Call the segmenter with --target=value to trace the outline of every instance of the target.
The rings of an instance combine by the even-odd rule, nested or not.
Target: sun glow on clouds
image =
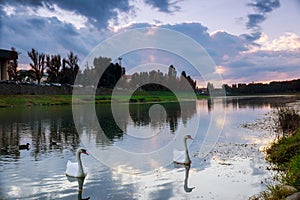
[[[8,6],[3,6],[3,10],[6,14],[7,16],[11,16],[16,14],[16,10],[13,6],[7,5]]]
[[[45,18],[55,17],[59,20],[64,23],[71,24],[77,29],[79,30],[79,29],[88,27],[93,26],[88,23],[88,18],[75,12],[76,11],[68,11],[63,9],[59,7],[55,4],[50,5],[46,6],[44,3],[43,7],[39,7],[35,9],[29,8],[28,9],[28,13],[31,15],[36,15],[40,17],[47,17]]]
[[[115,8],[114,11],[115,12],[117,13],[117,17],[113,18],[111,18],[108,22],[108,28],[112,31],[116,33],[120,31],[121,29],[125,29],[135,23],[135,21],[132,21],[131,17],[130,17],[132,14],[130,12],[128,13],[120,11],[120,9]]]
[[[226,70],[224,66],[216,66],[215,68],[215,72],[219,74],[223,74]]]
[[[145,0],[135,0],[133,1],[129,1],[129,6],[133,8],[135,8],[127,12],[123,12],[116,8],[116,9],[113,10],[117,13],[116,17],[112,18],[108,21],[109,29],[114,32],[118,32],[120,30],[127,30],[125,29],[135,24],[147,24],[151,26],[160,26],[164,24],[177,24],[179,20],[176,20],[176,18],[173,14],[173,11],[177,13],[176,17],[181,12],[176,12],[177,8],[176,5],[180,3],[180,1],[174,0],[169,1],[170,5],[171,5],[169,8],[171,12],[162,12],[156,7],[154,7],[148,3],[145,2]],[[160,20],[163,19],[169,22],[168,23],[164,23]],[[188,20],[183,20],[186,21]]]
[[[251,50],[258,51],[256,50],[267,51],[299,51],[300,49],[300,38],[296,33],[286,32],[286,33],[277,39],[271,40],[269,40],[269,37],[264,32],[261,36],[256,42],[261,46],[259,47],[255,47]]]

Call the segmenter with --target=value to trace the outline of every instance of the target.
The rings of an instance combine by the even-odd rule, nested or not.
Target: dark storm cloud
[[[12,0],[0,4],[5,5],[10,5],[15,6],[19,5],[28,6],[34,9],[40,7],[46,7],[50,10],[54,10],[53,5],[55,4],[59,7],[66,10],[71,11],[75,11],[75,14],[80,14],[88,18],[89,22],[94,25],[99,29],[106,28],[110,19],[117,17],[117,13],[116,9],[119,9],[120,11],[127,12],[133,8],[129,4],[129,0],[101,0],[103,1],[95,0],[84,1],[80,0],[50,0],[36,1],[16,0]]]
[[[250,34],[243,34],[242,37],[248,42],[253,44],[251,45],[259,45],[254,42],[261,37],[261,28],[260,24],[266,20],[267,18],[267,14],[271,12],[275,9],[280,7],[280,1],[278,0],[253,0],[252,2],[247,4],[248,6],[253,8],[255,12],[255,13],[250,14],[247,16],[248,20],[246,24],[247,29],[251,30],[253,32]]]
[[[119,11],[127,13],[132,12],[130,13],[134,14],[136,8],[130,5],[130,0],[91,0],[87,1],[77,0],[44,0],[40,1],[28,0],[11,0],[6,2],[0,2],[0,6],[7,5],[17,6],[20,5],[25,6],[29,6],[33,9],[40,7],[45,7],[50,10],[54,10],[54,4],[61,8],[69,11],[73,11],[78,14],[80,14],[88,18],[88,22],[94,25],[99,29],[103,28],[107,28],[109,19],[116,19]],[[180,7],[176,5],[178,1],[172,2],[168,0],[143,0],[148,4],[162,12],[172,13],[171,12],[179,11]],[[2,8],[1,10],[2,14],[3,14]]]
[[[271,12],[275,9],[280,7],[280,1],[278,0],[255,0],[251,2],[253,3],[248,3],[247,5],[253,8],[254,8],[255,13],[253,14],[249,14],[248,17],[248,21],[246,25],[248,29],[258,29],[260,28],[260,24],[265,20],[266,20],[266,15]]]
[[[252,14],[248,15],[248,21],[246,25],[248,29],[254,29],[252,28],[258,29],[260,28],[259,24],[265,20],[267,18],[263,15],[259,14]]]
[[[107,37],[113,34],[108,28],[108,24],[110,20],[118,19],[118,12],[123,12],[133,14],[136,8],[131,6],[130,0],[88,0],[90,1],[75,0],[23,0],[0,1],[0,15],[1,19],[0,26],[0,47],[9,49],[13,46],[22,52],[23,58],[32,47],[43,53],[59,53],[63,55],[70,51],[76,52],[82,60],[96,45]],[[82,16],[88,21],[80,23],[79,28],[73,23],[69,21],[64,21],[56,16],[40,16],[43,9],[60,14],[58,8],[68,11],[73,12],[74,17]],[[168,13],[172,10],[177,9],[176,2],[170,3],[167,1],[149,1],[145,2],[156,8],[160,6],[159,11]]]
[[[170,13],[176,11],[180,10],[180,7],[177,5],[176,4],[180,1],[171,2],[168,0],[144,0],[145,2],[146,3],[150,5],[155,8],[158,8],[159,11],[164,12]]]
[[[190,37],[197,41],[199,44],[207,46],[210,42],[210,37],[208,32],[208,28],[199,23],[180,23],[182,24],[169,25],[171,24],[164,25],[161,27],[177,31],[181,33],[185,34]]]
[[[276,8],[280,7],[280,1],[278,0],[257,0],[252,3],[249,3],[248,5],[254,8],[260,13],[267,13],[272,11]]]
[[[17,51],[22,53],[19,58],[19,63],[28,64],[30,61],[26,53],[33,48],[42,53],[51,54],[59,54],[64,57],[71,51],[72,51],[79,56],[81,61],[86,56],[93,46],[98,43],[97,39],[88,32],[84,34],[83,30],[77,30],[73,25],[64,23],[59,20],[55,17],[49,18],[43,18],[36,16],[16,16],[12,17],[6,16],[2,16],[2,26],[0,31],[1,35],[0,44],[1,48],[9,49],[14,46],[17,50]]]

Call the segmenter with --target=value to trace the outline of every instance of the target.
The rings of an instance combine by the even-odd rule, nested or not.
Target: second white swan
[[[71,162],[70,159],[67,163],[66,170],[66,174],[67,176],[76,177],[85,177],[87,173],[84,170],[81,159],[81,153],[88,155],[88,153],[85,149],[81,148],[79,148],[76,153],[77,161],[79,162]]]
[[[191,161],[189,155],[187,144],[187,139],[189,139],[193,140],[193,138],[189,135],[185,135],[183,139],[184,143],[185,153],[184,151],[185,155],[185,158],[183,162],[177,161],[172,161],[176,164],[180,164],[189,165],[191,164]],[[178,158],[179,156],[177,155],[181,155],[183,153],[182,151],[174,150],[174,158]]]

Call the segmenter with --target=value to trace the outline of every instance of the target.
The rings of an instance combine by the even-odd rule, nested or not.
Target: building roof
[[[0,49],[0,59],[11,60],[18,59],[18,53],[15,51],[8,50],[2,49]]]

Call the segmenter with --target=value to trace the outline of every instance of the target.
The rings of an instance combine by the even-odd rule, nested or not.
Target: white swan
[[[76,153],[77,161],[79,162],[71,162],[70,159],[67,163],[66,170],[66,174],[67,176],[76,177],[85,177],[86,175],[86,173],[84,171],[81,159],[81,153],[88,155],[88,153],[85,149],[81,148],[79,148]]]
[[[184,142],[185,153],[185,157],[184,161],[173,161],[175,165],[176,164],[180,164],[189,165],[191,164],[191,160],[190,159],[188,150],[187,145],[187,139],[189,139],[193,140],[193,138],[189,135],[185,135],[183,140]],[[178,159],[183,153],[183,151],[179,151],[175,149],[173,152],[174,155],[172,156],[176,159]]]

